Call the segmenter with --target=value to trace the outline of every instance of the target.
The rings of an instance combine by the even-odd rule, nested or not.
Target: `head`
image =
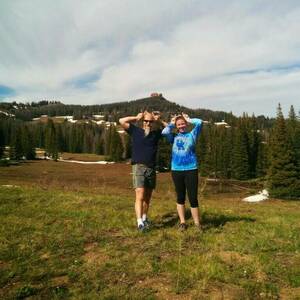
[[[182,133],[186,131],[187,123],[184,117],[180,115],[175,118],[175,125],[179,133]]]
[[[152,128],[152,127],[154,120],[153,115],[151,113],[147,112],[144,113],[143,122],[143,128],[144,130],[149,132]]]

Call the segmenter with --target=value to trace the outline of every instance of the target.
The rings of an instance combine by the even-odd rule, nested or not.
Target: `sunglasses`
[[[149,124],[153,123],[153,120],[143,120],[143,122],[147,123],[151,123]]]

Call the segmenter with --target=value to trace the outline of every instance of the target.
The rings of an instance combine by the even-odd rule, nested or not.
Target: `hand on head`
[[[160,115],[161,116],[159,111],[155,111],[153,112],[152,113],[153,118],[156,122],[157,121],[160,119]]]
[[[191,121],[190,117],[186,114],[182,112],[181,116],[182,115],[183,116],[187,123],[191,123]]]
[[[139,112],[141,113],[138,113],[136,117],[138,121],[142,119],[144,117],[144,113],[143,112]]]
[[[143,121],[147,123],[148,122],[150,124],[152,124],[155,119],[154,118],[153,114],[147,111],[144,111],[143,116]]]
[[[175,125],[175,123],[177,115],[175,114],[176,115],[171,115],[171,119],[170,123],[174,125]]]

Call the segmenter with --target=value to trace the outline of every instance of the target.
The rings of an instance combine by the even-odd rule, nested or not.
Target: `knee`
[[[135,190],[136,196],[136,201],[143,201],[145,197],[144,189],[140,188],[138,188]]]
[[[196,199],[192,199],[191,201],[190,199],[190,204],[191,208],[198,208],[199,207],[198,202],[198,200]]]
[[[177,199],[177,204],[184,205],[185,203],[185,199]]]

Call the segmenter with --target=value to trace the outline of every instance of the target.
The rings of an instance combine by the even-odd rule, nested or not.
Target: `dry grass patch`
[[[109,256],[105,253],[103,251],[99,246],[98,243],[89,243],[85,245],[84,249],[85,253],[83,256],[83,261],[84,261],[86,265],[91,266],[89,265],[97,266],[103,264],[108,261],[109,261]]]
[[[255,260],[255,256],[254,258],[253,255],[240,254],[240,253],[233,251],[222,251],[219,253],[219,257],[227,264],[231,264],[236,262],[239,263],[251,263]]]
[[[69,277],[65,275],[64,276],[60,276],[52,278],[51,281],[51,285],[58,287],[61,286],[67,286],[69,283]]]
[[[285,300],[299,300],[300,298],[300,287],[296,288],[282,288],[280,292],[280,298],[278,299]]]

